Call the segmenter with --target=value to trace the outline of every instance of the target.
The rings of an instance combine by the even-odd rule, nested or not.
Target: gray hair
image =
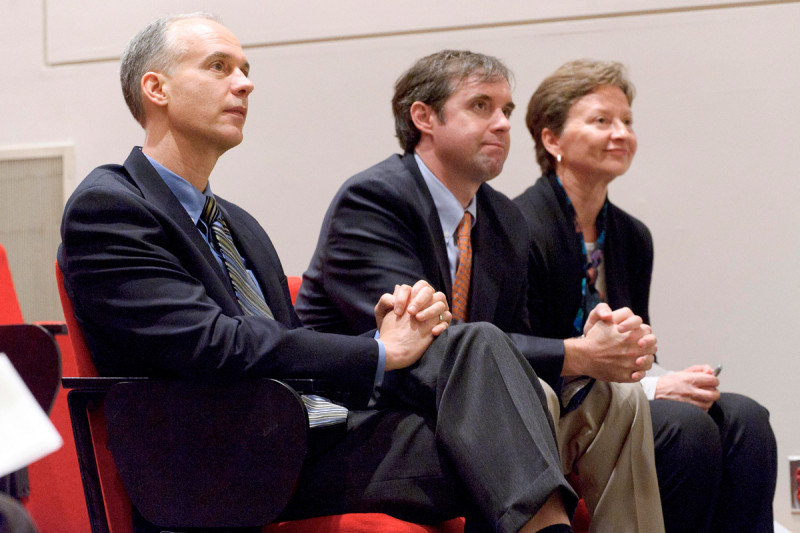
[[[401,146],[406,153],[412,152],[422,136],[411,118],[410,110],[413,103],[419,101],[430,106],[437,114],[440,121],[444,122],[443,108],[446,102],[462,82],[470,78],[477,77],[480,82],[505,81],[512,85],[512,72],[497,58],[465,50],[443,50],[419,60],[396,81],[392,105],[395,123],[396,135]]]
[[[123,95],[128,106],[135,119],[144,127],[145,119],[144,107],[140,84],[145,73],[152,71],[162,72],[170,75],[187,51],[185,44],[172,42],[169,32],[171,25],[178,20],[201,18],[218,21],[215,15],[202,12],[193,13],[164,16],[154,21],[141,30],[128,42],[121,56],[120,77]]]
[[[526,116],[526,124],[535,142],[536,157],[543,174],[555,171],[555,158],[546,150],[542,138],[542,133],[545,128],[549,129],[559,137],[562,133],[571,107],[577,100],[603,86],[617,86],[625,95],[630,106],[635,96],[635,89],[628,77],[624,65],[615,61],[601,61],[585,59],[580,59],[565,63],[552,74],[543,80],[530,99]]]

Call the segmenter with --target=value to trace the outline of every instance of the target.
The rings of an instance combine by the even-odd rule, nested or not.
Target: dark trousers
[[[545,397],[536,375],[505,334],[487,323],[453,326],[437,338],[418,363],[410,368],[386,373],[376,411],[351,413],[346,434],[337,442],[310,458],[292,502],[284,514],[284,519],[352,512],[384,512],[408,521],[433,523],[457,516],[466,516],[470,530],[517,531],[534,515],[553,492],[560,490],[570,514],[578,501],[561,472],[553,425],[545,406]]]
[[[731,532],[764,533],[773,531],[772,506],[777,474],[777,446],[767,410],[746,396],[724,392],[708,413],[683,401],[655,400],[650,402],[655,442],[655,455],[666,533],[726,533]]]

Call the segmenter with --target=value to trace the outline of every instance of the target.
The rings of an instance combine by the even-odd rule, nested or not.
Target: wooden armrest
[[[329,389],[327,380],[314,379],[308,378],[310,379],[281,379],[281,381],[285,383],[296,391],[302,394],[316,394],[325,395]]]
[[[40,326],[54,335],[63,335],[67,334],[67,327],[65,322],[47,321],[38,321],[33,324]]]
[[[120,382],[153,380],[157,378],[139,377],[88,377],[66,376],[61,379],[62,387],[66,389],[84,389],[101,391],[107,390],[113,385]],[[314,379],[283,379],[279,380],[301,394],[320,394],[324,395],[328,389],[328,383],[326,380]]]
[[[152,379],[145,377],[76,377],[70,376],[68,377],[62,377],[61,382],[63,388],[68,389],[83,389],[93,391],[107,391],[113,385],[121,382],[140,381],[146,381]]]
[[[298,478],[306,452],[307,416],[301,400],[295,391],[282,382],[266,379],[234,383],[197,383],[154,379],[116,382],[109,387],[105,399],[105,410],[109,449],[132,502],[148,521],[166,527],[239,527],[264,525],[274,520],[287,503]]]

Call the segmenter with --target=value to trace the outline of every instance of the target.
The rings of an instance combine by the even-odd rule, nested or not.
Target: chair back
[[[64,282],[63,274],[57,262],[55,266],[58,288],[80,376],[75,382],[82,382],[69,395],[84,480],[84,485],[93,532],[132,533],[132,501],[145,519],[165,525],[202,527],[208,524],[256,525],[271,522],[284,507],[299,476],[306,450],[307,417],[299,396],[287,386],[274,380],[254,380],[240,383],[218,384],[98,377]],[[101,382],[108,379],[124,381],[108,385]]]
[[[81,506],[83,498],[80,492],[80,475],[67,405],[66,393],[62,394],[56,392],[54,399],[44,401],[50,405],[49,417],[61,435],[64,442],[63,448],[28,466],[28,475],[32,489],[26,501],[26,508],[42,531],[55,530],[65,533],[84,533],[89,525],[87,513]],[[42,349],[50,350],[51,340],[45,340],[43,328],[50,334],[55,334],[63,367],[54,366],[34,372],[37,378],[51,385],[44,385],[44,390],[52,390],[52,378],[56,376],[56,385],[61,381],[55,372],[59,370],[69,373],[74,365],[70,347],[62,322],[36,322],[35,326],[28,323],[27,327],[40,329],[33,336],[41,338]],[[20,326],[25,323],[10,269],[6,250],[0,244],[0,325]],[[34,390],[38,385],[28,387]]]
[[[103,422],[104,412],[102,407],[90,413],[91,437],[107,515],[108,529],[111,533],[131,533],[131,504],[108,448],[116,449],[117,455],[126,458],[120,466],[132,487],[152,486],[153,482],[147,480],[149,454],[155,449],[166,449],[165,443],[147,440],[168,434],[166,428],[153,431],[144,415],[159,405],[185,407],[191,411],[183,412],[178,408],[176,420],[158,417],[167,428],[191,418],[188,413],[196,411],[197,393],[189,393],[189,398],[195,397],[189,404],[185,399],[176,400],[172,395],[177,393],[182,398],[186,396],[185,385],[174,391],[175,384],[153,382],[149,383],[120,383],[113,386],[107,398],[105,407],[116,422],[107,430]],[[347,514],[266,525],[261,531],[267,533],[307,533],[311,531],[329,531],[339,533],[348,533],[380,530],[402,533],[462,533],[464,525],[463,519],[455,519],[436,526],[426,526],[408,523],[383,514]],[[63,308],[81,376],[98,376],[64,286],[63,274],[56,263],[56,274]],[[297,447],[301,443],[304,448],[305,423],[289,432],[286,423],[281,423],[284,443],[288,441],[295,450],[290,454],[288,450],[274,450],[264,453],[265,443],[258,447],[260,456],[283,457],[282,463],[295,461]],[[271,379],[246,385],[259,388],[251,392],[239,386],[222,394],[245,396],[233,404],[251,404],[257,394],[286,394],[287,389]],[[146,516],[151,506],[153,514],[162,514],[168,510],[158,510],[160,497],[147,494],[147,488],[140,494],[136,494],[137,504]],[[287,280],[293,304],[302,281],[301,276],[288,276]],[[280,485],[286,477],[276,471],[269,479]],[[207,403],[209,407],[226,405],[227,401],[216,399]],[[262,487],[257,493],[260,500],[267,500],[268,490]],[[145,436],[143,443],[127,438],[132,433]],[[298,463],[290,468],[298,475],[304,453]],[[274,400],[264,398],[255,403],[269,406]],[[110,482],[103,477],[109,470],[114,472]],[[273,412],[273,417],[279,413],[288,414],[285,407]],[[251,502],[248,507],[264,506],[264,502]],[[276,513],[285,503],[285,499],[271,511]],[[143,395],[142,386],[153,389]],[[121,503],[113,503],[113,498],[124,498]],[[225,477],[222,470],[212,478]],[[127,517],[120,518],[119,513],[127,510]],[[257,408],[250,416],[265,411]],[[147,405],[131,406],[144,401]],[[292,491],[277,490],[288,495]],[[245,495],[238,498],[247,503]],[[205,438],[219,438],[212,434]],[[247,422],[256,427],[256,422]],[[224,447],[221,441],[217,447]]]
[[[287,281],[290,293],[291,299],[292,304],[294,305],[302,282],[302,276],[287,276]]]
[[[3,246],[0,244],[0,324],[18,324],[23,323],[23,318],[16,291],[13,282],[6,252]]]
[[[76,443],[87,502],[93,532],[126,533],[133,533],[131,503],[107,446],[108,440],[103,403],[90,407],[80,400],[80,391],[76,390],[69,393],[70,410],[82,411],[72,413],[73,425],[76,436]],[[56,261],[55,272],[60,298],[70,341],[72,346],[79,377],[93,378],[99,375],[93,362],[84,336],[75,316],[73,306],[65,288],[63,273]],[[78,420],[85,420],[89,427],[80,427]],[[96,471],[96,477],[88,473]]]
[[[10,270],[8,259],[4,247],[0,244],[0,325],[7,326],[0,336],[0,351],[5,351],[44,411],[49,412],[57,395],[61,369],[61,360],[58,346],[52,335],[41,326],[25,324]]]
[[[68,331],[68,335],[71,343],[76,361],[79,377],[98,377],[99,375],[93,362],[83,334],[75,316],[72,303],[66,291],[64,281],[64,277],[59,265],[56,261],[55,266],[55,270],[60,299]]]

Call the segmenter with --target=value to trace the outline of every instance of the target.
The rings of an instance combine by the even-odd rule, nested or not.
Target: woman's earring
[[[557,162],[560,163],[562,159],[561,153],[560,155],[559,153],[556,157]]]

